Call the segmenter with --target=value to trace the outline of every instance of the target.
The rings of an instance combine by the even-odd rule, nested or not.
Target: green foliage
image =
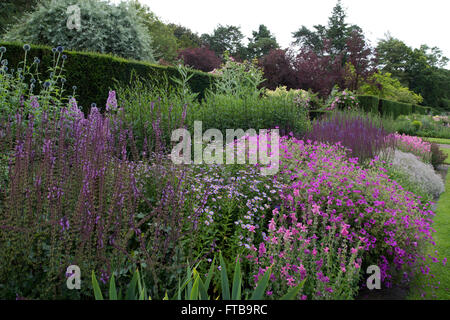
[[[268,268],[257,284],[253,291],[248,290],[243,298],[241,292],[243,285],[239,255],[236,259],[231,290],[230,292],[229,275],[226,268],[226,264],[221,253],[219,253],[220,267],[215,268],[215,258],[211,263],[209,271],[205,277],[201,276],[195,267],[193,268],[187,267],[185,279],[178,285],[178,290],[173,290],[176,292],[170,299],[166,291],[165,296],[163,300],[181,300],[183,296],[187,300],[212,300],[214,297],[208,293],[217,291],[210,287],[214,276],[217,274],[217,269],[220,269],[220,284],[222,294],[214,299],[217,300],[221,297],[224,300],[263,300],[271,273],[271,268]],[[109,281],[109,300],[128,300],[151,300],[146,288],[144,280],[140,272],[136,269],[131,280],[126,289],[126,295],[116,288],[114,274]],[[306,279],[299,284],[288,290],[281,300],[293,300],[297,299],[298,294],[305,282]],[[91,281],[95,299],[98,300],[104,300],[101,288],[97,280],[94,272],[92,272]]]
[[[64,68],[68,75],[65,87],[70,89],[76,85],[77,100],[86,113],[93,101],[101,108],[105,105],[109,90],[117,86],[117,83],[124,85],[129,84],[133,73],[142,78],[146,79],[153,84],[163,83],[167,77],[169,85],[174,85],[173,78],[180,78],[180,74],[177,68],[163,66],[141,62],[127,60],[109,55],[80,52],[65,52],[67,58]],[[218,77],[198,71],[192,71],[193,76],[189,81],[189,87],[202,98],[207,90]],[[40,59],[41,63],[40,70],[45,74],[41,76],[49,77],[48,69],[52,67],[53,61],[53,54],[50,47],[32,45],[31,49],[28,53],[29,58],[36,57]],[[9,61],[9,68],[16,68],[23,59],[23,45],[18,43],[1,43],[7,48],[6,56]]]
[[[417,131],[422,127],[422,123],[420,121],[416,120],[415,120],[413,121],[412,121],[411,125],[412,123],[412,125],[416,130]]]
[[[448,157],[448,155],[442,151],[437,143],[432,143],[431,146],[431,152],[432,154],[431,159],[431,163],[435,169],[438,169],[439,166],[445,163]]]
[[[447,173],[446,178],[445,193],[441,195],[437,204],[436,214],[434,218],[434,222],[432,228],[436,230],[434,236],[436,245],[428,245],[424,254],[432,255],[438,252],[438,263],[431,264],[429,273],[425,275],[422,272],[418,271],[410,290],[409,299],[433,299],[446,300],[450,299],[450,294],[448,289],[450,286],[450,271],[447,260],[450,255],[450,174]]]
[[[6,32],[9,25],[16,23],[17,21],[24,12],[28,12],[32,10],[35,6],[38,0],[2,0],[0,4],[0,36]]]
[[[179,50],[182,50],[188,48],[197,48],[202,46],[203,42],[198,34],[193,32],[192,30],[183,26],[171,23],[167,25],[172,31],[177,40],[177,46]]]
[[[177,37],[175,37],[173,29],[168,25],[162,22],[147,6],[143,5],[138,1],[134,0],[132,3],[135,7],[140,17],[142,17],[142,22],[145,26],[152,39],[152,47],[154,51],[154,55],[155,59],[159,60],[161,59],[166,62],[173,63],[176,61],[178,48]]]
[[[450,127],[447,126],[445,122],[435,121],[431,116],[427,115],[414,114],[408,115],[402,115],[394,119],[392,114],[383,116],[383,125],[387,128],[389,132],[397,132],[403,134],[415,136],[426,137],[449,139],[450,137]],[[415,121],[420,121],[423,125],[418,129],[411,124]]]
[[[401,115],[408,115],[412,113],[412,105],[410,104],[403,103],[389,100],[381,99],[381,114],[384,115],[390,115],[394,117],[394,119]]]
[[[450,71],[444,68],[448,62],[448,58],[444,56],[439,48],[435,47],[431,48],[425,45],[415,49],[409,47],[403,42],[395,38],[388,34],[386,39],[380,40],[377,47],[378,59],[378,64],[382,72],[391,73],[393,77],[399,80],[402,84],[423,97],[425,105],[430,105],[434,107],[440,106],[446,108],[445,101],[450,98]]]
[[[320,25],[315,25],[313,31],[309,30],[307,27],[303,26],[297,31],[292,34],[295,40],[293,43],[304,48],[310,49],[319,55],[323,50],[325,41],[329,39],[331,42],[331,48],[330,49],[333,56],[337,55],[341,53],[345,50],[347,42],[350,38],[353,31],[361,32],[361,28],[356,25],[350,25],[346,23],[347,15],[340,0],[338,0],[328,20],[328,26]]]
[[[370,95],[377,96],[380,98],[401,102],[415,104],[420,104],[423,100],[422,96],[411,91],[406,87],[403,86],[398,79],[392,77],[392,74],[388,73],[377,72],[372,75],[370,79],[359,88],[359,93],[363,95]]]
[[[18,41],[51,46],[61,45],[70,50],[86,51],[112,54],[126,58],[154,62],[151,39],[134,7],[125,2],[115,5],[106,1],[90,0],[65,0],[57,1],[43,0],[35,11],[24,16],[22,20],[11,28],[4,37],[6,41]],[[67,13],[67,8],[76,4],[81,10],[80,30],[67,28],[67,23],[70,17]]]
[[[280,48],[274,35],[271,34],[271,33],[265,25],[261,24],[259,27],[258,31],[253,31],[252,38],[249,38],[249,43],[247,49],[248,53],[247,54],[247,58],[251,59],[258,58],[268,54],[271,50]]]
[[[380,101],[378,97],[370,95],[359,95],[357,96],[359,103],[359,104],[362,110],[367,111],[365,112],[377,113],[379,112],[378,107],[379,109],[379,101]]]
[[[23,58],[15,67],[5,58],[11,55],[4,46],[1,50],[7,52],[0,52],[0,60],[2,63],[0,66],[0,104],[2,107],[0,110],[0,119],[4,120],[15,117],[19,107],[22,106],[22,116],[27,118],[32,114],[39,122],[39,116],[44,112],[53,115],[58,116],[61,108],[66,105],[68,100],[67,93],[65,86],[66,80],[64,75],[65,55],[62,50],[54,53],[53,58],[49,63],[46,74],[41,73],[43,68],[39,59],[31,59],[29,51],[30,47],[27,43],[21,50]]]
[[[389,178],[395,181],[400,185],[406,190],[413,193],[423,198],[422,202],[424,203],[428,201],[433,201],[433,196],[429,194],[422,188],[420,184],[419,184],[411,178],[411,175],[407,171],[395,166],[390,165],[386,166],[387,174]]]
[[[232,128],[240,128],[244,130],[252,128],[256,130],[280,127],[280,134],[287,134],[292,131],[299,134],[303,133],[309,128],[308,111],[304,108],[299,108],[294,101],[281,97],[272,97],[262,98],[257,96],[240,98],[227,95],[213,95],[207,96],[196,113],[196,119],[203,121],[203,128],[217,128],[223,132],[227,129]]]
[[[245,48],[242,43],[244,36],[241,31],[239,27],[228,25],[224,26],[219,24],[213,32],[212,34],[203,34],[201,37],[203,42],[207,44],[219,57],[223,56],[224,52],[229,52],[233,56],[242,58],[246,58]]]
[[[225,63],[221,69],[217,70],[217,74],[221,76],[219,80],[215,82],[215,91],[211,94],[215,94],[233,96],[240,98],[252,97],[261,95],[262,91],[259,86],[264,82],[263,71],[257,66],[256,61],[248,62],[250,61],[245,61],[242,63],[237,62],[232,58],[230,57],[227,51],[224,55]]]

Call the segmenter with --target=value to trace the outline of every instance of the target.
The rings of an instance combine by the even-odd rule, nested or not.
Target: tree
[[[377,96],[381,98],[402,102],[407,103],[418,104],[422,102],[423,100],[422,96],[419,95],[410,90],[406,87],[402,85],[398,79],[392,77],[391,73],[375,72],[371,77],[368,82],[364,83],[359,90],[359,94],[364,94]]]
[[[354,30],[346,42],[345,50],[343,51],[346,58],[346,67],[344,76],[345,78],[345,86],[352,91],[356,91],[364,80],[365,82],[376,70],[376,59],[375,50],[369,45],[361,31]]]
[[[293,33],[294,40],[293,44],[299,46],[300,48],[309,50],[320,55],[330,54],[334,56],[340,55],[345,50],[348,39],[350,38],[353,32],[357,32],[362,33],[362,29],[356,25],[348,25],[345,21],[346,17],[346,13],[341,3],[341,0],[338,0],[329,18],[327,26],[319,25],[315,25],[313,30],[309,30],[307,27],[303,26],[297,31]],[[322,46],[326,40],[330,40],[330,45],[326,47]]]
[[[430,106],[448,108],[446,101],[450,98],[449,85],[450,78],[443,68],[448,62],[448,58],[444,56],[439,48],[435,47],[431,48],[427,45],[423,45],[419,48],[414,49],[408,46],[403,42],[387,34],[385,39],[381,40],[376,48],[379,59],[378,67],[384,72],[391,73],[393,77],[397,79],[405,86],[416,93],[421,94],[424,100],[423,103]]]
[[[387,34],[385,39],[379,41],[376,49],[378,58],[378,64],[379,68],[383,71],[391,74],[400,80],[404,83],[406,74],[405,74],[407,66],[411,58],[413,50],[409,47],[403,42],[393,37],[389,34]]]
[[[280,86],[285,86],[289,89],[296,88],[298,84],[297,75],[294,69],[294,57],[291,51],[279,49],[273,49],[266,55],[262,57],[259,61],[259,66],[263,69],[264,75],[265,80],[263,84],[265,87],[273,90]]]
[[[223,26],[219,24],[216,28],[211,35],[207,34],[203,34],[201,38],[210,48],[212,50],[219,56],[222,57],[225,51],[229,52],[233,57],[242,59],[246,57],[245,47],[241,44],[244,37],[239,27],[229,25]]]
[[[152,39],[152,44],[155,59],[163,60],[167,62],[174,63],[177,57],[178,46],[177,41],[172,28],[164,23],[152,12],[148,6],[142,5],[139,1],[135,0],[131,3],[133,4],[147,29]]]
[[[4,38],[8,41],[16,41],[53,46],[61,45],[68,49],[89,51],[114,54],[125,58],[150,61],[154,61],[151,37],[133,5],[123,2],[118,5],[112,5],[105,1],[91,0],[61,0],[55,1],[45,0],[40,2],[36,10],[24,16],[19,23],[9,29]],[[79,6],[81,14],[81,30],[67,28],[68,15],[67,8],[75,4]]]
[[[37,6],[38,0],[3,0],[0,4],[0,35],[6,32],[8,27],[12,24],[16,23],[20,17],[22,13],[28,12],[32,10]]]
[[[329,95],[335,85],[342,87],[344,86],[343,79],[344,70],[342,64],[342,56],[340,55],[335,56],[318,54],[313,50],[309,48],[303,48],[297,56],[294,62],[294,69],[297,75],[297,88],[306,90],[311,89],[315,92],[319,93],[323,98]],[[331,45],[329,41],[324,41],[323,46],[324,50],[328,50]]]
[[[190,29],[180,25],[174,24],[170,23],[172,24],[168,24],[168,26],[172,31],[177,40],[177,45],[179,50],[182,50],[188,48],[197,48],[202,46],[203,42],[198,34],[195,33],[191,30]]]
[[[181,51],[180,52],[178,57],[182,59],[186,65],[191,67],[205,72],[209,72],[215,69],[220,67],[221,63],[221,59],[215,54],[215,52],[205,47],[200,48],[188,48]]]
[[[247,58],[253,59],[254,58],[260,58],[260,57],[268,54],[271,50],[279,48],[276,38],[271,33],[266,26],[262,24],[259,27],[258,31],[253,31],[252,36],[249,40],[248,49],[248,54]]]

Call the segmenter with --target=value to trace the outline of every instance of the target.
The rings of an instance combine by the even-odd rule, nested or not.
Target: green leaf
[[[240,266],[239,256],[237,256],[234,274],[234,276],[232,288],[232,300],[241,300],[241,286],[242,278]]]
[[[190,293],[190,300],[198,300],[199,288],[199,279],[200,279],[199,275],[195,269],[194,270],[194,278],[195,280]]]
[[[125,300],[135,300],[136,298],[135,292],[138,279],[138,271],[136,270],[130,283],[128,287]]]
[[[207,291],[209,289],[210,283],[213,276],[215,272],[215,257],[214,257],[209,270],[208,273],[207,277],[204,284]]]
[[[199,299],[202,300],[209,300],[208,292],[208,288],[205,285],[200,276],[199,279]]]
[[[223,300],[230,300],[230,290],[229,286],[227,270],[226,269],[226,265],[222,256],[221,251],[219,255],[221,266],[221,278],[222,296]]]
[[[271,273],[271,268],[272,267],[268,268],[262,278],[258,281],[257,286],[254,291],[250,299],[251,300],[262,300],[266,289],[268,285]]]
[[[95,274],[93,270],[92,272],[92,284],[94,292],[95,299],[98,300],[103,300],[103,297],[97,280]]]
[[[114,273],[113,273],[110,280],[109,289],[109,300],[118,300],[117,293],[115,282],[115,278]]]
[[[304,279],[301,283],[294,287],[290,288],[286,294],[279,299],[281,300],[295,300],[299,292],[304,285],[306,279]]]

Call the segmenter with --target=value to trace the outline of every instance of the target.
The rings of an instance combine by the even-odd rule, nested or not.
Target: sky
[[[164,21],[181,24],[200,34],[212,32],[218,24],[240,26],[246,38],[251,36],[252,30],[256,30],[260,24],[265,24],[276,37],[279,43],[283,48],[288,47],[293,40],[291,34],[303,25],[309,28],[317,24],[326,25],[332,10],[338,0],[200,0],[138,0],[143,4],[148,5],[152,11]],[[403,41],[408,45],[416,48],[425,43],[431,47],[437,46],[442,49],[445,56],[450,57],[450,0],[342,0],[343,5],[347,12],[347,22],[351,24],[358,24],[364,31],[366,36],[374,46],[388,31],[394,37]]]

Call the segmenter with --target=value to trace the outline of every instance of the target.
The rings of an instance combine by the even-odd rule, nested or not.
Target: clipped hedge
[[[324,116],[328,115],[332,113],[332,111],[320,110],[315,110],[313,111],[309,111],[309,118],[311,121],[315,120],[319,120]]]
[[[166,75],[170,82],[171,77],[180,77],[179,73],[175,67],[152,64],[144,62],[128,60],[110,55],[86,52],[65,51],[64,54],[68,57],[65,64],[65,73],[67,80],[65,87],[71,89],[75,85],[77,88],[77,98],[85,113],[90,107],[91,103],[95,102],[100,107],[104,107],[108,96],[108,91],[115,86],[115,78],[119,83],[128,84],[133,70],[134,70],[138,76],[154,81],[161,81]],[[204,97],[205,91],[213,82],[216,76],[198,71],[194,71],[194,76],[190,79],[189,84],[193,92],[198,93],[200,99]],[[31,49],[27,56],[30,58],[38,57],[41,61],[40,72],[45,72],[52,62],[53,54],[50,47],[37,45],[31,45]],[[19,43],[0,43],[3,46],[7,49],[5,56],[8,59],[10,67],[15,68],[23,59],[24,55],[23,44]]]
[[[380,110],[382,115],[387,116],[387,115],[392,116],[396,118],[401,115],[405,115],[412,114],[413,112],[413,106],[414,105],[390,100],[381,99],[381,110]]]
[[[369,95],[358,95],[357,97],[361,108],[365,111],[367,112],[378,113],[379,111],[379,104],[380,100],[378,97]]]

